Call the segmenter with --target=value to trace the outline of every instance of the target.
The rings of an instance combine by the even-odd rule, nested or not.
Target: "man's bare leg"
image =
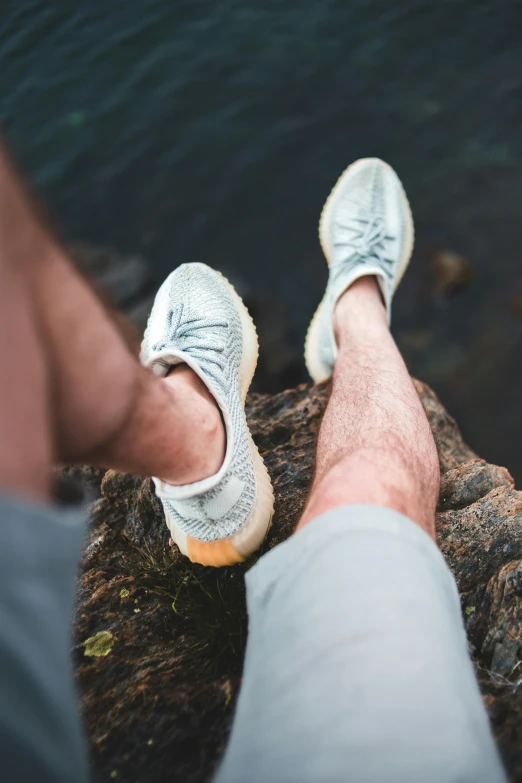
[[[166,524],[181,552],[195,562],[216,566],[242,561],[263,542],[273,511],[273,495],[269,475],[248,431],[242,405],[257,361],[257,333],[246,308],[228,281],[204,264],[185,264],[172,273],[158,293],[142,348],[142,359],[162,378],[141,366],[108,312],[39,221],[22,185],[0,153],[0,250],[4,251],[2,262],[18,271],[44,357],[47,385],[48,414],[53,460],[89,463],[156,478],[156,492],[164,506]],[[225,420],[232,444],[227,462]],[[17,329],[16,318],[10,326]]]
[[[4,386],[2,403],[4,436],[0,440],[0,480],[5,487],[25,491],[33,487],[31,494],[45,497],[48,478],[42,478],[42,464],[53,459],[91,462],[139,474],[155,475],[174,484],[190,483],[216,473],[223,461],[225,450],[224,428],[217,405],[195,373],[186,366],[176,368],[166,379],[159,379],[141,367],[115,325],[113,319],[38,220],[22,186],[4,156],[0,155],[0,269],[5,318],[10,328],[3,332],[3,364],[13,383]],[[27,478],[11,477],[15,464],[24,467]],[[15,432],[18,454],[15,461],[12,452]],[[39,471],[30,469],[33,460],[39,464]]]
[[[409,260],[413,244],[413,218],[404,190],[393,169],[378,159],[362,159],[346,169],[326,201],[318,232],[330,270],[327,288],[308,330],[304,356],[311,377],[318,382],[333,376],[332,392],[319,435],[316,478],[297,533],[262,557],[246,576],[249,617],[249,636],[240,694],[230,742],[216,783],[263,783],[268,780],[341,783],[347,780],[398,783],[505,782],[469,656],[456,584],[434,541],[434,515],[439,483],[439,467],[435,446],[422,406],[387,327],[392,297]]]
[[[402,358],[391,336],[381,295],[374,277],[362,277],[353,284],[339,300],[335,313],[335,329],[339,351],[333,374],[332,391],[319,434],[316,475],[308,504],[297,529],[328,510],[345,505],[367,503],[391,508],[401,512],[416,522],[434,539],[435,535],[434,520],[439,487],[439,464],[433,437],[421,403]]]
[[[434,515],[439,483],[438,459],[430,428],[409,375],[390,335],[380,293],[372,276],[357,280],[340,299],[334,316],[339,351],[334,368],[332,393],[319,436],[316,479],[297,534],[267,553],[246,576],[250,634],[232,736],[215,783],[262,783],[271,779],[300,783],[359,781],[454,783],[506,783],[469,657],[456,585],[434,542]]]

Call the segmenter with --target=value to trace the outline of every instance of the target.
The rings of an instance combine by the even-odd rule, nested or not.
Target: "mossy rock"
[[[107,471],[101,484],[101,498],[92,505],[91,524],[79,581],[73,655],[84,721],[91,749],[94,781],[115,779],[124,783],[160,783],[177,780],[189,783],[209,781],[225,747],[240,682],[247,631],[244,574],[262,552],[243,565],[211,570],[188,562],[171,543],[151,480]],[[468,634],[486,701],[503,755],[514,780],[522,780],[522,727],[519,716],[522,705],[522,688],[517,688],[522,630],[522,494],[516,491],[508,471],[480,460],[463,442],[457,426],[428,387],[417,383],[439,450],[442,478],[437,528],[441,548],[459,584]],[[252,395],[247,403],[251,429],[273,480],[277,505],[273,524],[262,551],[266,551],[290,535],[304,506],[313,474],[315,443],[328,392],[327,386],[303,386],[275,395]],[[108,654],[85,656],[88,639],[110,639]],[[99,473],[86,470],[85,481],[99,483]]]

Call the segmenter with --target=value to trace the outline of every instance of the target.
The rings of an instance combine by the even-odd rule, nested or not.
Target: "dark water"
[[[316,227],[322,203],[341,170],[357,156],[381,155],[395,166],[407,187],[417,224],[417,244],[413,263],[395,301],[394,330],[413,373],[432,384],[458,419],[470,443],[487,459],[505,464],[522,480],[522,108],[522,6],[519,2],[354,0],[311,2],[256,0],[178,0],[47,3],[3,3],[0,25],[0,122],[26,169],[50,204],[66,238],[111,244],[123,252],[140,252],[150,263],[157,279],[184,260],[203,260],[225,270],[258,305],[265,342],[263,385],[270,389],[305,378],[300,352],[304,331],[324,285],[326,270],[318,245]],[[450,299],[434,289],[431,260],[438,247],[461,252],[472,265],[474,279],[461,295]]]

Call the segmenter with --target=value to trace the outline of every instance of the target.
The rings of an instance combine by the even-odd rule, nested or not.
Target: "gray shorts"
[[[437,546],[416,524],[398,512],[375,506],[344,506],[321,516],[262,558],[247,576],[249,635],[243,682],[229,745],[215,783],[486,783],[506,780],[491,734],[488,719],[470,661],[456,584]]]
[[[246,577],[250,628],[243,682],[230,742],[215,783],[408,783],[505,781],[468,654],[455,583],[435,545],[414,523],[396,512],[373,506],[349,506],[327,513],[263,557]],[[88,777],[69,659],[70,627],[74,596],[74,580],[84,527],[77,514],[3,499],[0,503],[0,735],[1,780],[6,783],[33,780],[43,783],[84,783]]]

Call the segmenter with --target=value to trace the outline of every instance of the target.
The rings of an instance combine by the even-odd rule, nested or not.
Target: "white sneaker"
[[[322,212],[319,228],[320,242],[330,268],[326,292],[310,324],[305,345],[305,359],[307,368],[315,383],[330,378],[337,355],[337,347],[333,327],[334,308],[341,296],[354,281],[365,275],[376,275],[390,320],[392,297],[407,267],[413,247],[414,237],[413,219],[407,198],[399,178],[389,165],[376,158],[358,160],[346,169],[329,195]]]
[[[184,362],[192,368],[204,382],[220,407],[225,424],[227,443],[225,461],[215,476],[184,486],[174,486],[155,478],[156,493],[162,502],[168,527],[181,552],[193,561],[204,565],[221,566],[241,562],[260,546],[266,535],[272,517],[274,500],[270,479],[262,459],[249,433],[244,411],[245,398],[257,364],[258,346],[256,330],[248,311],[230,283],[219,273],[200,263],[180,265],[164,282],[157,294],[142,343],[141,360],[157,374],[165,376],[173,365]]]

